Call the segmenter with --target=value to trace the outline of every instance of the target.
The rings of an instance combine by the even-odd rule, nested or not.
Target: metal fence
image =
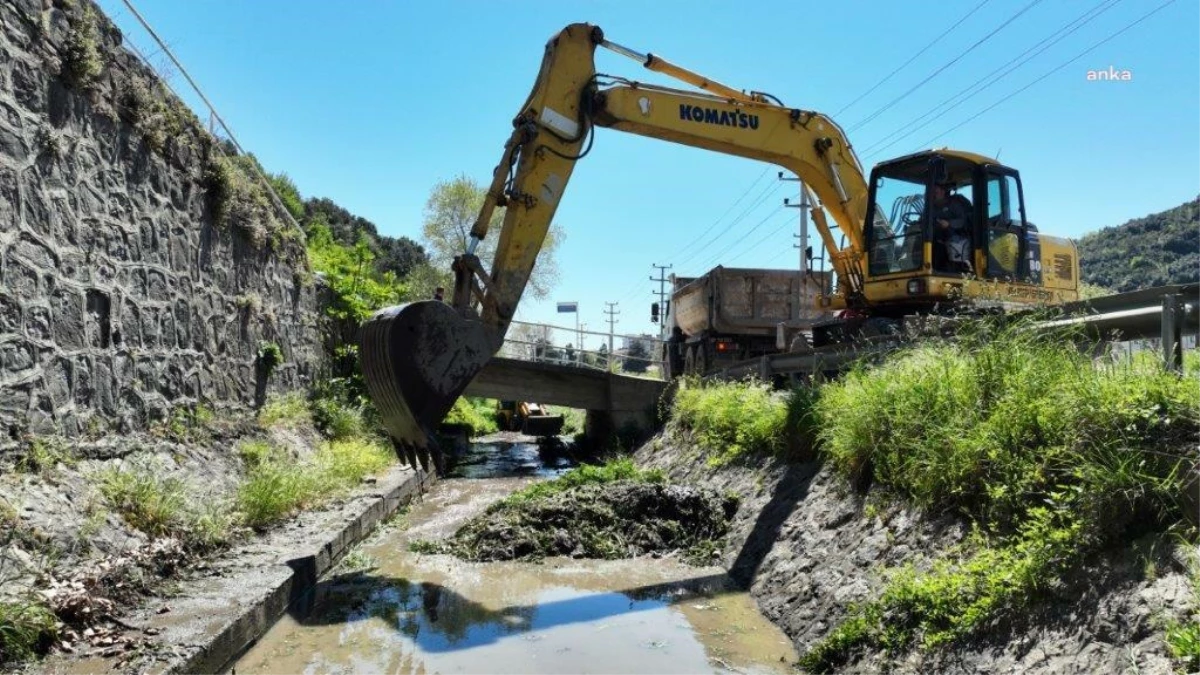
[[[663,370],[663,340],[649,334],[628,335],[586,330],[585,325],[577,328],[519,321],[512,321],[498,356],[529,361],[566,365],[650,377],[661,377]]]

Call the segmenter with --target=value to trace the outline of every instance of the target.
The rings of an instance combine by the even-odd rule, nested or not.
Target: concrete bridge
[[[464,391],[466,396],[537,402],[587,410],[588,435],[596,438],[635,424],[639,429],[646,430],[652,426],[659,400],[668,385],[665,381],[617,374],[584,366],[529,361],[495,356]]]

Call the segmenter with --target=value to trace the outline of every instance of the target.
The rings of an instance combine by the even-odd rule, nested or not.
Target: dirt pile
[[[551,556],[564,556],[609,559],[678,552],[697,562],[709,562],[737,509],[737,499],[706,488],[624,480],[598,485],[586,485],[527,500],[506,500],[498,503],[460,529],[447,543],[419,544],[417,549],[452,554],[471,561],[535,560]]]

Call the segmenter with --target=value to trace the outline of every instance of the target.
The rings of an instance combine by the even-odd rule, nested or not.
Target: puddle
[[[408,552],[409,541],[446,537],[490,503],[557,467],[529,467],[529,448],[517,444],[488,450],[480,443],[479,454],[510,454],[507,458],[478,457],[459,468],[467,475],[503,465],[512,468],[481,479],[449,478],[438,483],[405,517],[402,526],[374,537],[360,549],[378,562],[369,571],[335,574],[279,622],[233,666],[236,673],[695,673],[702,672],[791,673],[797,655],[786,636],[760,614],[748,595],[735,589],[720,567],[696,568],[666,558],[606,561],[551,558],[542,563],[467,563],[448,556]]]

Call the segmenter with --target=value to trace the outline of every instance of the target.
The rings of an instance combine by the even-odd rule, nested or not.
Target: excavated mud
[[[437,550],[471,561],[534,560],[554,556],[607,559],[679,553],[686,559],[709,563],[719,541],[728,532],[730,520],[737,510],[737,500],[706,488],[618,480],[612,483],[581,486],[548,496],[527,501],[498,503],[460,528],[449,542],[436,546]]]

